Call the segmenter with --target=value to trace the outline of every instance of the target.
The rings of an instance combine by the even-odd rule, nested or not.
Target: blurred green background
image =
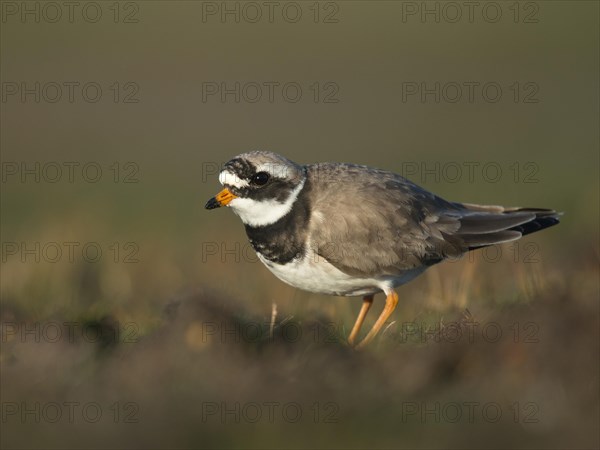
[[[580,1],[501,2],[481,2],[470,19],[464,3],[379,1],[279,2],[270,21],[264,3],[175,1],[107,2],[76,6],[72,22],[64,5],[59,20],[47,2],[2,2],[1,44],[2,272],[2,446],[6,448],[259,448],[467,448],[598,448],[598,401],[599,3]],[[314,295],[285,286],[254,259],[239,219],[228,210],[204,211],[204,202],[219,190],[215,168],[239,153],[257,149],[276,151],[297,162],[348,161],[397,171],[447,199],[466,202],[555,208],[565,212],[561,225],[507,247],[433,267],[423,276],[398,290],[402,301],[386,334],[364,353],[355,353],[343,344],[361,300]],[[12,404],[100,402],[107,418],[109,404],[133,402],[138,423],[46,421],[6,414]],[[500,324],[506,336],[500,343],[398,343],[402,322],[424,322],[428,328],[466,319]],[[206,403],[301,402],[305,419],[233,423],[202,415]],[[133,322],[136,344],[113,340],[105,346],[82,341],[37,342],[20,330],[67,320],[83,329],[115,330]],[[502,421],[415,417],[402,420],[407,403],[433,408],[453,402],[499,402],[505,415]],[[206,339],[206,324],[269,323],[276,304],[275,337],[291,322],[304,331],[301,339]],[[65,242],[97,243],[104,252],[97,263],[87,262],[76,249],[73,262],[64,254],[55,263],[21,251],[55,242],[65,251]],[[497,83],[503,94],[497,102],[487,101],[477,86],[470,102],[464,83]],[[77,86],[71,102],[64,83],[97,84],[103,91],[97,102],[86,101]],[[314,419],[311,404],[337,404],[336,424]],[[514,324],[535,323],[539,342],[511,338]],[[513,420],[511,404],[534,404],[536,422]],[[246,85],[237,103],[232,95],[207,95],[209,87]],[[440,85],[440,98],[407,94],[407,88]],[[288,82],[303,89],[298,102],[287,101],[281,89]],[[81,168],[87,164],[103,169],[98,182],[87,182]],[[332,339],[315,338],[314,330],[334,329]],[[39,84],[40,101],[21,91]],[[455,103],[450,83],[458,83],[464,90]],[[39,182],[21,169],[40,167]],[[263,87],[262,97],[254,103],[253,82]],[[270,102],[264,83],[278,83]],[[57,182],[50,182],[57,164],[64,170]],[[68,179],[66,164],[75,164],[73,183]],[[64,88],[54,103],[53,82]],[[238,9],[240,16],[222,15],[224,8]],[[39,22],[21,9],[39,10]],[[257,4],[263,17],[252,24]],[[463,15],[453,24],[456,4]],[[423,12],[439,10],[439,20]]]

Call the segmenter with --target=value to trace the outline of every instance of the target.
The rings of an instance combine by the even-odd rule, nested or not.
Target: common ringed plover
[[[276,153],[255,150],[238,156],[226,163],[218,178],[224,189],[206,203],[206,210],[228,205],[241,219],[250,242],[260,259],[275,276],[294,287],[317,293],[342,296],[363,296],[363,304],[347,341],[353,346],[376,292],[386,293],[385,307],[372,328],[357,346],[362,347],[375,337],[394,310],[399,300],[394,288],[410,281],[429,267],[447,258],[490,245],[514,241],[525,235],[559,223],[559,212],[547,209],[492,206],[453,202],[442,199],[397,174],[365,166],[343,163],[324,163],[300,165]]]

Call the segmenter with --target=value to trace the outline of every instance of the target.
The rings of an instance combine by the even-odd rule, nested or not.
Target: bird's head
[[[244,224],[254,227],[264,226],[274,223],[287,214],[291,209],[306,180],[306,173],[304,167],[293,162],[282,156],[275,153],[262,151],[256,151],[238,155],[225,164],[219,175],[219,181],[225,188],[206,203],[205,209],[213,209],[223,206],[228,206],[240,217]]]

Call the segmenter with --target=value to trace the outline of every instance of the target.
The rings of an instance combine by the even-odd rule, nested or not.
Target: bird
[[[389,171],[350,163],[331,163],[298,164],[279,154],[267,151],[251,151],[234,157],[222,166],[217,179],[224,188],[205,204],[207,210],[227,206],[242,220],[250,244],[256,252],[259,260],[278,278],[291,286],[315,293],[339,296],[362,296],[363,303],[347,340],[350,345],[358,349],[363,348],[376,337],[397,306],[399,299],[395,289],[420,275],[428,268],[449,258],[455,258],[469,251],[492,245],[514,241],[526,235],[557,224],[561,214],[551,209],[494,206],[447,201],[399,175]],[[382,292],[386,295],[384,308],[364,338],[357,344],[357,339],[364,321],[373,303],[374,295]]]

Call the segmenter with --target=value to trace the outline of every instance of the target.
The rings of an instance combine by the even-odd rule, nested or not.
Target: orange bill
[[[228,188],[225,188],[214,197],[213,197],[206,203],[205,208],[208,209],[214,209],[219,207],[228,205],[233,199],[238,197],[232,193]]]

